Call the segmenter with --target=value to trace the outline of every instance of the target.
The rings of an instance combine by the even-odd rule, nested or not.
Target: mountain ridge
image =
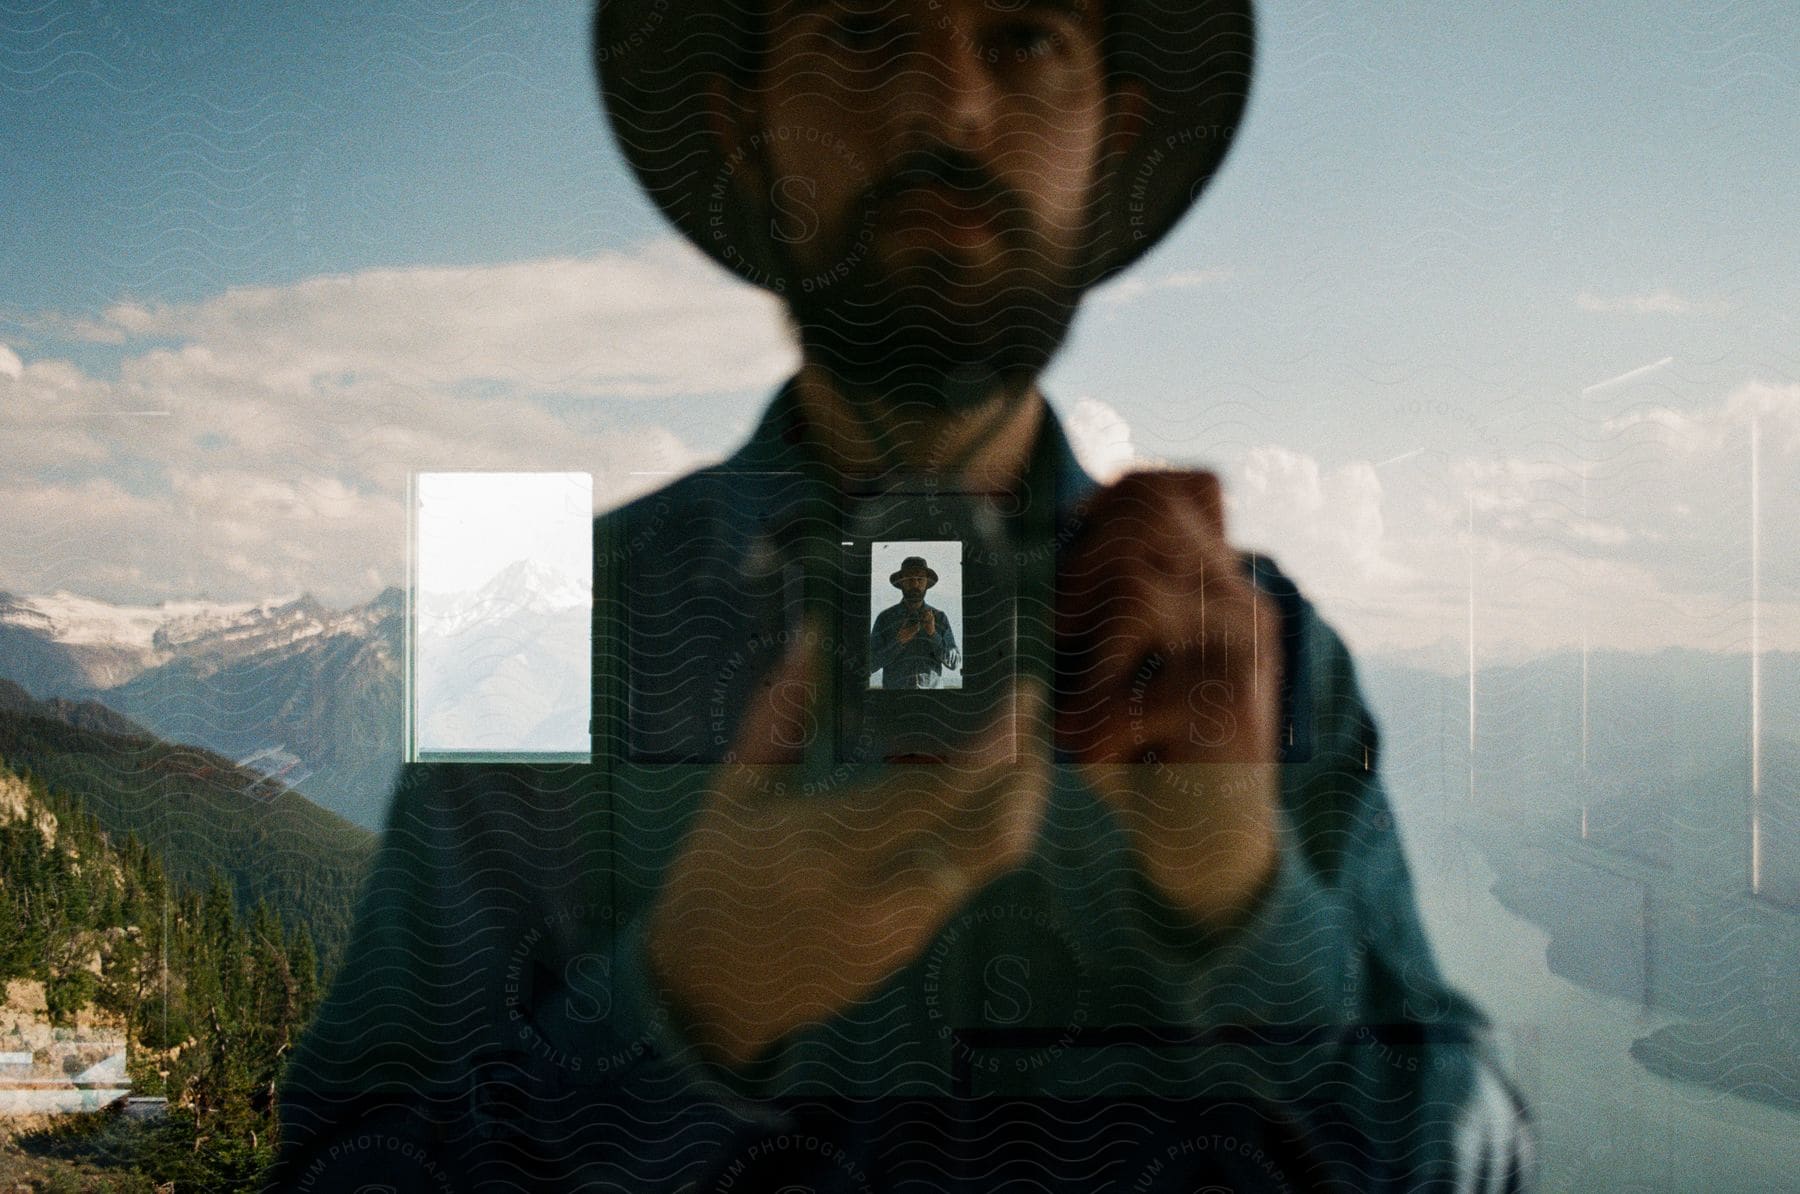
[[[404,590],[390,586],[365,603],[336,610],[309,594],[247,602],[166,601],[154,606],[120,606],[67,594],[41,598],[0,595],[0,675],[17,683],[33,698],[94,702],[164,739],[192,743],[291,779],[317,803],[370,829],[379,825],[401,760],[401,662],[405,603]]]
[[[375,834],[224,756],[197,747],[163,741],[122,718],[95,713],[93,702],[34,701],[18,685],[0,680],[0,765],[77,799],[119,841],[132,834],[158,853],[171,876],[203,888],[215,869],[228,878],[242,908],[265,899],[289,924],[307,923],[322,956],[335,957],[347,940],[356,894],[375,845]],[[127,725],[140,732],[124,734],[94,727],[101,724]]]

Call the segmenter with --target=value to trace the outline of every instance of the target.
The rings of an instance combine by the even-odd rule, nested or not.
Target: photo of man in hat
[[[408,766],[338,983],[283,1084],[283,1188],[558,1189],[1519,1189],[1530,1171],[1524,1108],[1494,1057],[1483,1013],[1443,980],[1424,931],[1380,770],[1379,736],[1345,645],[1273,563],[1229,544],[1218,480],[1203,472],[1137,473],[1103,486],[1083,472],[1039,384],[1089,289],[1143,258],[1191,208],[1224,158],[1247,104],[1255,49],[1250,0],[599,0],[592,46],[604,111],[623,157],[664,218],[723,267],[784,303],[802,358],[737,453],[598,520],[594,767]],[[1020,605],[1021,639],[1053,645],[1054,675],[1019,674],[965,751],[941,764],[840,772],[802,784],[795,766],[818,750],[830,620],[846,495],[923,480],[944,490],[1004,495],[1009,558],[1053,562],[1054,592]],[[923,601],[935,575],[921,556],[892,575],[904,598],[875,622],[867,663],[893,680],[935,675],[957,650],[948,620]]]
[[[867,664],[872,686],[886,689],[937,688],[946,669],[953,671],[959,666],[960,652],[948,613],[925,602],[926,592],[938,583],[938,575],[922,556],[907,556],[887,580],[903,594],[899,601],[876,614],[869,636]],[[879,681],[872,679],[879,672]]]

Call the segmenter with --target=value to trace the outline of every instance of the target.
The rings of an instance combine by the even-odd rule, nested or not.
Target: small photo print
[[[586,473],[512,472],[437,472],[415,474],[410,605],[408,761],[585,761],[590,757],[593,479]]]
[[[870,690],[931,689],[961,689],[963,681],[964,625],[962,598],[962,542],[953,540],[876,542],[871,550],[871,617],[867,659]]]

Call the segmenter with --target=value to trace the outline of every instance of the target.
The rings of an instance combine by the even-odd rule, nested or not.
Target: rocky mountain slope
[[[115,606],[66,594],[25,598],[0,593],[0,677],[11,679],[37,698],[94,699],[166,739],[200,745],[296,787],[324,807],[368,827],[378,826],[401,757],[403,593],[390,588],[365,605],[333,611],[309,596],[252,603],[171,602],[152,607]]]

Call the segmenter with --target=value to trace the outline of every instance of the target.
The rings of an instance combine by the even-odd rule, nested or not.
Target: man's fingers
[[[1227,539],[1222,488],[1217,476],[1209,471],[1199,470],[1177,473],[1184,491],[1212,536],[1222,542]]]
[[[1215,670],[1230,667],[1233,645],[1249,646],[1256,613],[1250,607],[1252,591],[1235,560],[1194,560],[1189,571],[1173,577],[1123,565],[1109,583],[1110,597],[1093,612],[1100,625],[1083,657],[1086,687],[1106,692],[1153,677],[1146,669],[1146,656],[1155,655],[1148,665],[1153,669],[1181,654],[1200,656]]]
[[[761,974],[727,975],[667,946],[668,971],[689,982],[688,1006],[714,1009],[714,1038],[728,1057],[747,1058],[798,1024],[817,1021],[853,1001],[917,955],[966,898],[1001,870],[1024,861],[1040,827],[1048,802],[1047,696],[1042,683],[1028,684],[1002,702],[979,746],[948,764],[886,768],[878,779],[797,798],[762,800],[758,763],[787,762],[806,737],[810,668],[806,637],[776,665],[747,715],[739,737],[740,763],[727,767],[713,801],[691,833],[660,898],[654,938],[666,944],[700,936],[741,950],[747,943],[760,950]],[[783,686],[801,690],[783,699]]]
[[[1216,479],[1209,474],[1132,474],[1094,497],[1087,508],[1085,529],[1065,554],[1059,569],[1057,603],[1058,634],[1065,649],[1087,659],[1116,655],[1135,637],[1154,638],[1179,628],[1192,607],[1203,605],[1207,587],[1233,574],[1237,558],[1222,536],[1222,503]]]
[[[1107,718],[1083,762],[1254,763],[1273,757],[1279,689],[1278,658],[1273,650],[1256,651],[1247,643],[1234,649],[1243,657],[1226,668],[1192,654],[1177,654],[1160,665],[1161,671],[1147,682],[1135,682],[1119,710]]]
[[[1027,677],[1008,686],[1007,696],[969,760],[983,784],[977,794],[957,802],[971,831],[963,839],[957,860],[979,867],[991,865],[990,875],[1014,867],[1030,853],[1047,808],[1050,788],[1051,740],[1050,698],[1046,683],[1038,677]]]
[[[1153,880],[1168,893],[1183,893],[1182,903],[1201,911],[1234,905],[1266,872],[1278,833],[1279,765],[1274,763],[1220,764],[1158,764],[1084,764],[1078,769],[1085,783],[1116,811]]]
[[[1179,759],[1207,758],[1229,738],[1218,708],[1240,704],[1245,709],[1263,699],[1266,683],[1259,657],[1271,648],[1272,613],[1244,573],[1239,558],[1224,539],[1223,495],[1216,476],[1204,472],[1131,474],[1095,497],[1087,512],[1088,524],[1062,565],[1058,595],[1058,734],[1066,750],[1084,761],[1129,761],[1159,747]]]
[[[1194,594],[1161,585],[1152,577],[1123,577],[1113,586],[1120,596],[1091,612],[1095,625],[1082,635],[1068,634],[1059,664],[1058,734],[1065,747],[1080,758],[1114,753],[1121,744],[1112,741],[1128,726],[1136,727],[1138,747],[1145,745],[1148,721],[1173,717],[1195,721],[1194,734],[1218,740],[1221,730],[1202,726],[1221,707],[1248,706],[1275,690],[1265,667],[1275,660],[1275,616],[1265,600],[1235,568],[1223,574],[1216,564]]]

